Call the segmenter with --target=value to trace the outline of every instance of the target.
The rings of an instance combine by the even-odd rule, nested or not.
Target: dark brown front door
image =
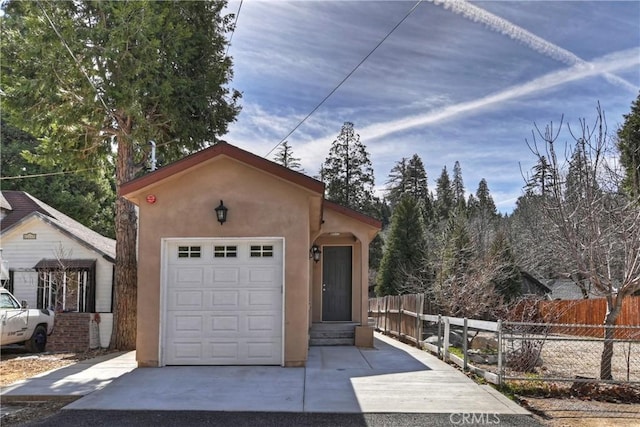
[[[324,246],[322,251],[323,273],[323,280],[322,321],[352,321],[352,247],[348,246]]]

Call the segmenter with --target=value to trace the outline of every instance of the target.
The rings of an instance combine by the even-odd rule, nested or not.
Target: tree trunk
[[[605,316],[604,327],[604,344],[601,356],[600,379],[605,380],[613,380],[612,371],[613,343],[614,345],[615,331],[614,326],[621,310],[622,301],[623,299],[616,296],[615,298],[611,297],[607,297],[607,315]]]
[[[132,350],[136,348],[137,302],[137,258],[136,254],[137,242],[137,216],[134,205],[119,195],[116,201],[115,227],[116,237],[116,250],[114,327],[112,347],[121,350]],[[121,185],[134,178],[133,149],[131,142],[125,137],[118,137],[116,173],[116,184],[118,193]]]

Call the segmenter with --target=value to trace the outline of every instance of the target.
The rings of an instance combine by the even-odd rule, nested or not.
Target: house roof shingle
[[[6,214],[0,222],[0,233],[4,234],[18,224],[22,223],[33,216],[37,216],[44,221],[52,225],[76,240],[89,246],[109,259],[113,262],[115,259],[115,240],[103,236],[27,193],[22,191],[2,191],[2,195],[8,203],[11,208],[6,208]]]

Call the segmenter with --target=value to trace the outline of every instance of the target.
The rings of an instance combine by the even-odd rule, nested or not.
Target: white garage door
[[[165,288],[166,307],[163,350],[165,365],[278,365],[282,364],[283,275],[282,240],[211,239],[166,241],[165,252],[166,267]]]

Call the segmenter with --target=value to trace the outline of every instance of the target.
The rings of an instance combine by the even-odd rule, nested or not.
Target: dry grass
[[[48,352],[36,354],[32,354],[21,348],[15,347],[5,347],[0,352],[0,386],[6,386],[48,371],[70,365],[79,361],[99,356],[111,352],[108,350],[100,349],[74,353],[72,352],[58,352],[56,353]]]

